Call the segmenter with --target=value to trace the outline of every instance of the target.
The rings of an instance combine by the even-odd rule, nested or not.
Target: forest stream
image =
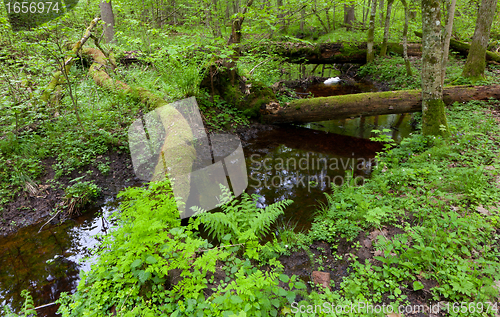
[[[314,210],[326,200],[323,193],[333,191],[334,187],[343,185],[361,186],[369,176],[376,152],[382,150],[382,144],[368,140],[373,129],[391,129],[388,135],[398,142],[411,133],[410,114],[336,120],[312,123],[299,126],[268,126],[248,132],[243,140],[248,177],[247,193],[259,195],[258,206],[262,207],[284,199],[290,199],[294,201],[286,210],[278,225],[293,224],[296,231],[305,231],[309,229]],[[17,311],[24,300],[19,295],[24,288],[30,290],[36,306],[49,305],[37,310],[38,316],[56,316],[57,306],[50,304],[58,299],[61,292],[74,292],[78,284],[80,270],[89,270],[90,263],[80,263],[84,257],[90,255],[90,249],[99,243],[93,235],[106,232],[110,226],[107,219],[118,206],[118,200],[108,195],[101,207],[89,209],[81,216],[67,221],[59,225],[47,225],[38,233],[43,223],[22,228],[16,233],[0,239],[0,266],[4,268],[0,274],[0,305],[9,304]],[[358,84],[328,86],[317,84],[306,89],[316,96],[373,91],[374,87],[362,82]]]

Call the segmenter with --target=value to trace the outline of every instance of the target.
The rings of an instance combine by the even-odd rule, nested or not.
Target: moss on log
[[[471,45],[467,43],[459,41],[454,39],[450,39],[450,48],[456,51],[465,56],[467,56]],[[500,54],[495,52],[489,51],[487,49],[486,54],[486,60],[490,61],[494,61],[500,63]],[[419,36],[417,37],[422,37],[422,32],[415,31],[415,35]]]
[[[367,46],[365,42],[357,43],[336,43],[308,44],[283,42],[267,43],[266,46],[258,46],[246,45],[241,50],[250,51],[255,50],[273,52],[286,58],[288,62],[296,63],[319,64],[348,63],[366,63]],[[403,46],[398,43],[388,43],[388,52],[392,52],[399,55],[403,55]],[[409,49],[408,54],[411,56],[421,56],[420,44]],[[375,45],[374,49],[377,54],[380,50],[380,45]]]
[[[295,100],[286,105],[270,107],[264,106],[261,109],[261,117],[263,122],[270,123],[302,123],[322,121],[352,117],[417,112],[422,110],[422,95],[421,90],[406,90],[400,91],[376,92],[317,98]],[[486,100],[490,98],[500,99],[500,85],[493,85],[491,86],[457,86],[445,88],[443,94],[443,100],[448,106],[454,102],[465,102],[473,100]]]

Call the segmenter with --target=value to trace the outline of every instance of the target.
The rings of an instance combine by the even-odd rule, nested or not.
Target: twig
[[[252,74],[255,69],[259,66],[269,60],[264,60],[258,64],[254,67],[253,66],[252,70],[250,70],[249,74]]]
[[[59,214],[60,210],[56,213],[56,214],[43,225],[42,226],[39,230],[38,232],[39,234],[45,225],[46,225],[51,221]]]
[[[51,303],[39,306],[34,308],[36,310],[50,306],[57,304],[56,302],[51,302]]]

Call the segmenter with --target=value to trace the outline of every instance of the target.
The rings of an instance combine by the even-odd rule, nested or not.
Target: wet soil
[[[21,228],[26,226],[49,220],[55,212],[56,208],[62,209],[63,204],[64,188],[74,185],[70,181],[78,177],[84,176],[83,181],[88,181],[92,180],[103,190],[101,198],[96,204],[102,203],[102,199],[107,195],[116,195],[120,189],[141,183],[141,181],[135,176],[130,158],[130,154],[118,151],[116,152],[109,151],[109,152],[97,158],[96,162],[109,162],[110,170],[108,174],[104,174],[95,167],[90,165],[54,180],[55,172],[52,166],[55,162],[55,158],[48,158],[42,161],[45,171],[44,176],[37,180],[38,186],[38,193],[34,194],[27,191],[21,191],[17,193],[12,202],[5,206],[0,217],[0,236],[4,236],[15,232]],[[64,212],[60,212],[51,222],[56,223],[62,222],[67,216]]]

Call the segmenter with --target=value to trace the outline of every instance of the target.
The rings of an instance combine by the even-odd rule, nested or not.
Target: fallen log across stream
[[[302,123],[323,121],[353,117],[417,112],[421,111],[422,101],[421,90],[405,90],[401,91],[376,92],[306,99],[298,99],[284,105],[278,105],[274,103],[262,106],[260,110],[262,121],[266,123]],[[455,102],[465,102],[473,100],[486,100],[490,98],[500,99],[500,85],[493,85],[489,86],[461,86],[445,87],[443,94],[443,100],[449,106]]]
[[[318,64],[349,63],[356,63],[365,64],[367,52],[366,47],[366,42],[354,43],[328,43],[312,44],[302,43],[280,42],[268,43],[264,46],[245,45],[240,49],[243,51],[250,51],[255,50],[260,52],[267,51],[272,52],[286,58],[288,62],[295,63]],[[421,56],[421,43],[408,44],[408,56]],[[403,46],[398,43],[388,43],[388,52],[392,52],[399,55],[403,55]],[[375,45],[374,49],[377,54],[380,50],[380,45]]]

